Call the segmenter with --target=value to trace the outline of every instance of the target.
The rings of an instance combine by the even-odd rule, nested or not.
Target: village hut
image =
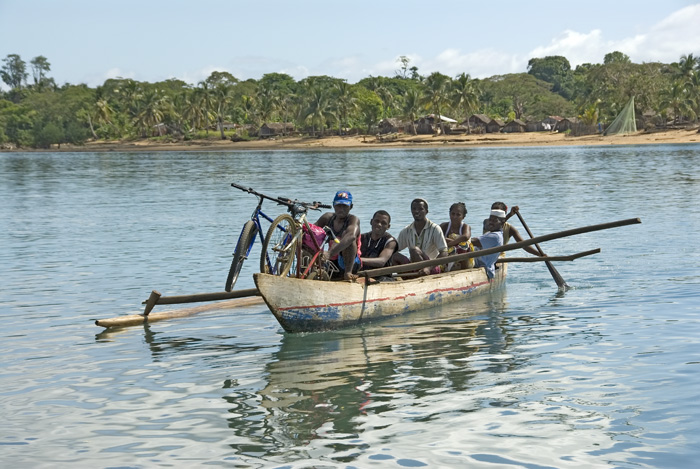
[[[573,117],[571,118],[564,118],[559,121],[554,129],[560,132],[564,132],[572,129],[577,126],[580,122],[578,118]]]
[[[416,132],[419,134],[431,134],[435,133],[433,124],[433,120],[426,117],[422,117],[417,121],[416,128]]]
[[[260,138],[267,138],[282,135],[288,134],[294,131],[294,124],[289,122],[285,123],[274,122],[270,123],[264,123],[261,127],[258,133]]]
[[[502,130],[505,133],[510,133],[525,132],[526,130],[527,124],[519,119],[515,119],[505,125]]]
[[[486,126],[486,132],[489,133],[497,133],[501,131],[505,124],[500,120],[498,119],[492,119]]]
[[[479,133],[486,133],[486,127],[491,120],[492,119],[484,114],[474,114],[462,123],[464,125],[472,132]]]
[[[405,132],[406,127],[406,123],[396,118],[385,118],[380,121],[378,125],[379,133],[382,134]]]

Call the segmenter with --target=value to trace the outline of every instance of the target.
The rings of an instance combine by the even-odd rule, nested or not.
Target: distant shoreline
[[[428,135],[400,135],[394,140],[382,141],[375,136],[333,136],[316,138],[312,137],[280,137],[268,139],[236,142],[212,138],[208,140],[179,141],[170,143],[147,140],[125,141],[91,141],[82,146],[64,145],[47,150],[27,149],[2,149],[1,152],[106,152],[203,151],[270,150],[346,150],[400,148],[470,148],[536,146],[589,146],[700,143],[700,134],[697,128],[688,129],[670,130],[649,133],[645,132],[621,136],[608,136],[592,135],[577,137],[568,136],[562,133],[538,132],[432,136]]]

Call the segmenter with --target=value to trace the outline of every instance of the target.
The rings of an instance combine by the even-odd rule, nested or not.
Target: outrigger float
[[[164,297],[154,290],[145,302],[145,313],[95,321],[96,325],[107,328],[135,325],[166,319],[188,316],[206,310],[230,308],[260,303],[262,299],[286,332],[306,332],[341,328],[468,299],[476,295],[490,291],[504,285],[507,273],[507,264],[513,262],[546,262],[556,280],[555,271],[550,263],[556,261],[570,261],[600,252],[600,248],[567,256],[510,258],[499,258],[495,278],[488,279],[484,269],[478,268],[454,271],[417,278],[406,273],[403,278],[400,274],[445,263],[445,258],[364,271],[356,281],[337,281],[333,282],[274,276],[262,273],[254,273],[255,289]],[[551,240],[575,235],[641,223],[639,217],[625,220],[573,229],[532,238],[528,240],[488,249],[448,257],[450,262],[459,262],[466,259],[518,249]],[[151,312],[155,305],[223,301],[214,307],[208,306],[158,313]]]

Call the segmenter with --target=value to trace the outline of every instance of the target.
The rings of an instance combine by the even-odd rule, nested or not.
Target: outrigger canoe
[[[429,260],[406,265],[381,268],[372,270],[356,281],[327,282],[289,277],[282,277],[261,273],[254,274],[254,279],[258,292],[285,331],[290,332],[305,332],[336,329],[394,316],[467,299],[471,296],[488,292],[504,284],[507,272],[507,262],[552,261],[568,261],[600,252],[600,248],[589,251],[562,257],[517,258],[499,259],[499,266],[493,279],[489,280],[483,268],[460,270],[410,279],[379,281],[370,278],[437,265],[445,262],[445,258]],[[638,217],[614,222],[572,229],[481,251],[450,256],[450,261],[455,262],[494,253],[509,251],[545,241],[642,222]]]
[[[268,307],[286,332],[306,332],[336,329],[382,319],[463,300],[476,295],[488,292],[500,286],[505,282],[508,265],[504,263],[497,269],[494,278],[489,280],[483,268],[479,268],[449,272],[411,279],[378,281],[361,278],[354,282],[326,282],[300,279],[293,277],[282,277],[259,273],[254,274],[255,284]]]

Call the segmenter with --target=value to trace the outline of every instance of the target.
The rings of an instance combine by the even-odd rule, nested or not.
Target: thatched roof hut
[[[378,124],[379,133],[384,134],[402,132],[406,131],[407,124],[404,122],[396,118],[383,118]]]
[[[491,119],[491,120],[486,126],[486,132],[489,133],[497,133],[501,131],[505,124],[500,120],[498,119]]]
[[[506,133],[510,133],[525,132],[526,130],[527,124],[519,119],[515,119],[508,123],[503,127],[502,131]]]
[[[294,131],[294,124],[290,122],[285,123],[273,122],[271,123],[264,123],[261,127],[258,133],[259,137],[264,138],[287,134]]]

